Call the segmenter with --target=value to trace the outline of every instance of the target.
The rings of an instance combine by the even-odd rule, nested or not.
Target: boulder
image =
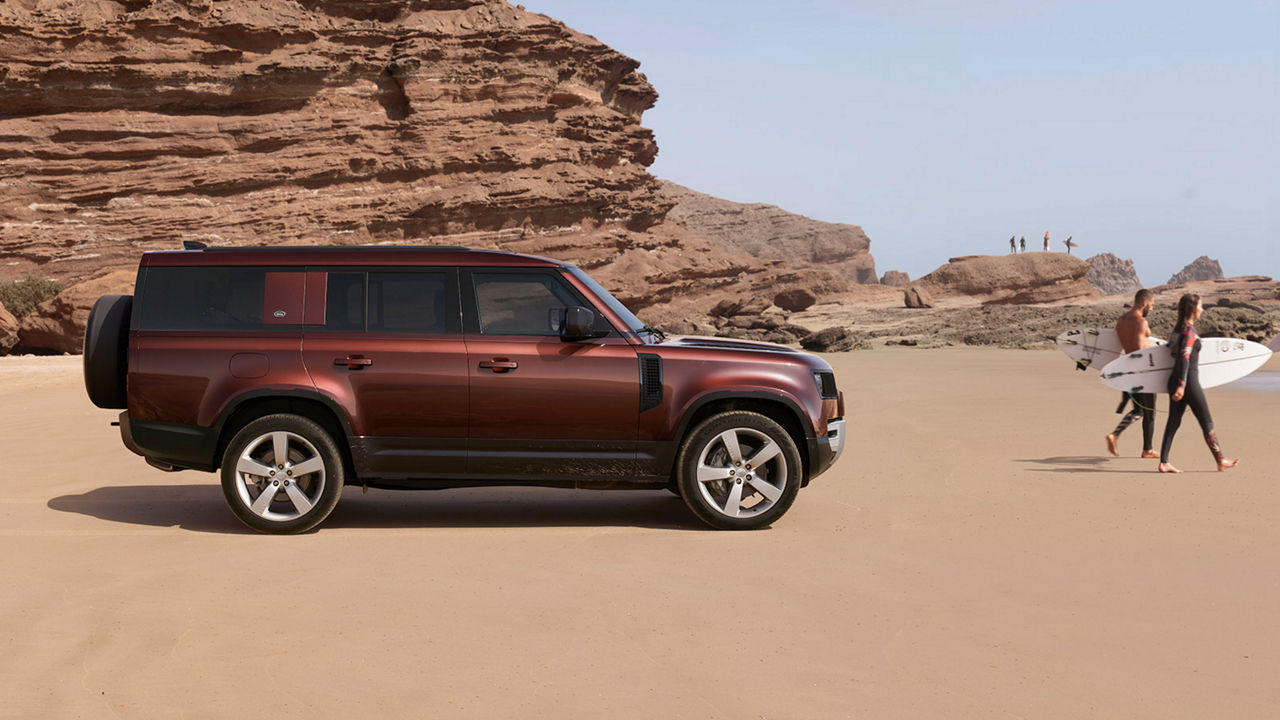
[[[1201,256],[1170,277],[1169,284],[1222,279],[1224,275],[1221,266],[1217,261],[1205,256]]]
[[[812,333],[801,338],[800,343],[804,349],[817,352],[843,352],[855,350],[871,349],[871,344],[863,337],[843,327],[832,327]]]
[[[3,304],[0,304],[0,355],[5,355],[16,346],[19,340],[19,322],[13,315],[6,310]]]
[[[901,271],[891,270],[885,272],[880,280],[880,284],[889,286],[902,287],[910,284],[909,274]]]
[[[934,300],[928,291],[924,288],[918,285],[913,285],[904,290],[904,303],[907,308],[930,308],[934,307]]]
[[[1104,296],[1117,295],[1131,295],[1137,292],[1142,286],[1131,259],[1122,259],[1110,253],[1104,253],[1088,258],[1089,269],[1086,276],[1087,281]]]
[[[117,270],[67,288],[53,298],[37,306],[36,310],[21,321],[19,331],[19,345],[24,350],[48,353],[82,353],[84,334],[90,310],[99,297],[106,294],[132,294],[137,272],[129,270]]]
[[[812,306],[817,300],[815,294],[808,289],[800,288],[792,288],[779,293],[774,297],[773,304],[782,309],[791,312],[800,312]]]

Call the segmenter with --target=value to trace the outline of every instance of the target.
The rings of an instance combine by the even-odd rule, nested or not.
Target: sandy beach
[[[1121,437],[1122,458],[1106,456],[1103,437],[1115,424],[1116,395],[1056,351],[881,348],[828,356],[846,396],[852,444],[838,466],[802,491],[793,509],[772,529],[749,533],[710,532],[669,493],[494,488],[411,493],[348,489],[333,516],[315,534],[274,538],[247,531],[227,509],[213,474],[154,471],[121,445],[111,412],[94,408],[83,393],[79,357],[0,357],[0,577],[2,718],[155,718],[297,717],[566,718],[1267,718],[1280,706],[1280,507],[1275,422],[1280,413],[1280,361],[1274,360],[1248,382],[1207,391],[1224,450],[1243,459],[1238,469],[1218,474],[1191,417],[1184,422],[1171,458],[1184,475],[1157,475],[1154,460],[1139,460],[1140,427]]]

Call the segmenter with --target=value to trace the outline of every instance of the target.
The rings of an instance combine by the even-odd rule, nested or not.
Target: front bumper
[[[828,432],[826,437],[808,439],[810,463],[807,481],[816,477],[832,467],[842,454],[847,444],[846,437],[846,424],[843,418],[829,420],[827,426]]]

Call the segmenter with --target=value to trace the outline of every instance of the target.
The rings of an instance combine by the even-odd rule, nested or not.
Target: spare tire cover
[[[128,339],[133,295],[104,295],[96,301],[91,311],[86,328],[84,344],[84,375],[86,390],[92,402],[98,407],[112,409],[124,409],[127,405],[126,377],[127,367]]]

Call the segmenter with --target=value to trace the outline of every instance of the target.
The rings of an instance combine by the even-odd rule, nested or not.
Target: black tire
[[[748,530],[766,527],[782,516],[791,506],[803,481],[804,469],[799,451],[792,437],[778,422],[758,413],[743,411],[729,411],[712,416],[693,429],[683,441],[677,459],[677,483],[682,497],[688,506],[701,520],[718,529]],[[724,438],[730,431],[737,446],[738,466],[733,463],[734,452]],[[762,466],[751,463],[765,448],[770,448]],[[737,507],[732,507],[736,485],[738,496]]]
[[[132,295],[104,295],[95,302],[87,322],[83,350],[83,371],[86,390],[92,402],[100,408],[123,409],[127,407],[126,383],[128,352],[128,338],[133,299]]]
[[[316,422],[298,415],[274,414],[255,419],[239,430],[227,445],[222,458],[221,483],[225,498],[234,514],[248,526],[261,532],[275,534],[294,534],[310,530],[326,519],[339,501],[344,481],[344,468],[339,450],[331,436]],[[284,437],[286,461],[282,463],[276,457],[276,441]],[[294,474],[293,467],[316,468]],[[257,474],[249,469],[262,470]]]

